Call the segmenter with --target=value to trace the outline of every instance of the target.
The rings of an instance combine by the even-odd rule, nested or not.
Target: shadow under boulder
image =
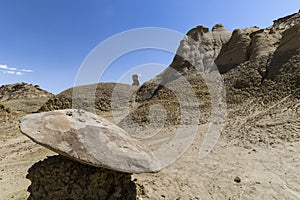
[[[132,200],[136,200],[136,185],[131,179],[131,174],[119,172],[102,168],[99,168],[82,164],[59,155],[48,158],[35,164],[28,170],[28,175],[25,177],[32,181],[28,189],[30,195],[28,199],[32,200],[39,199],[70,199],[74,200],[79,199],[92,199],[115,200]]]

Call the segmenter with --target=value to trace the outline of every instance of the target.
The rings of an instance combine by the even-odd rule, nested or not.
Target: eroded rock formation
[[[11,110],[16,111],[21,111],[26,113],[30,113],[35,112],[51,97],[54,95],[42,89],[37,85],[28,84],[23,82],[21,83],[12,84],[6,85],[2,85],[0,88],[0,101],[4,102]]]
[[[132,77],[133,82],[132,85],[135,86],[139,86],[140,85],[138,77],[137,73],[136,75],[135,73]]]
[[[82,164],[78,162],[70,160],[61,156],[52,156],[35,164],[29,169],[27,177],[32,183],[28,189],[30,195],[28,199],[32,200],[51,199],[71,199],[75,200],[88,199],[123,200],[136,200],[137,192],[136,184],[131,179],[131,175],[129,174],[91,166]]]

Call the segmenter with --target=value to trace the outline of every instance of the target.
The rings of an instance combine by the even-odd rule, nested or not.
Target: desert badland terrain
[[[19,118],[30,113],[72,108],[72,92],[72,88],[64,91],[57,95],[53,95],[33,85],[22,83],[0,86],[0,161],[0,199],[63,199],[91,199],[99,197],[92,192],[97,189],[89,186],[91,182],[101,188],[105,188],[105,180],[116,188],[100,192],[107,199],[188,199],[192,200],[209,199],[300,199],[300,73],[300,12],[275,20],[272,26],[264,28],[253,27],[228,31],[219,23],[210,30],[202,26],[198,26],[189,31],[179,45],[178,52],[170,66],[162,73],[139,87],[116,83],[97,83],[95,106],[96,113],[118,125],[132,135],[140,134],[128,121],[130,119],[144,128],[156,117],[148,114],[152,105],[160,104],[166,109],[166,121],[162,130],[151,139],[143,140],[150,148],[154,149],[164,145],[181,124],[198,123],[199,130],[191,146],[176,162],[156,173],[130,174],[126,175],[111,171],[96,171],[76,162],[66,160],[58,156],[51,157],[37,165],[38,162],[56,154],[22,135],[19,130]],[[211,108],[213,103],[211,92],[203,75],[216,73],[205,62],[200,49],[204,49],[217,66],[221,74],[226,92],[226,102],[218,102],[227,106],[227,112],[224,128],[213,150],[203,159],[199,159],[199,150],[210,125]],[[197,106],[202,113],[196,123],[191,119],[181,120],[180,102],[170,88],[176,88],[176,91],[185,91],[185,85],[176,84],[177,75],[170,69],[174,69],[189,82],[197,98]],[[119,88],[118,96],[121,103],[117,109],[119,118],[111,113],[111,98],[115,87]],[[89,98],[91,85],[76,88],[82,95]],[[86,180],[74,171],[79,171],[91,179]],[[69,178],[68,170],[74,172],[75,180]],[[86,105],[81,102],[75,102],[89,110],[91,105]],[[123,111],[129,107],[130,115],[123,116]],[[132,94],[130,101],[126,101],[129,93]],[[190,105],[186,104],[187,109],[194,109]],[[73,184],[80,179],[76,188]],[[30,193],[26,191],[31,184]],[[93,173],[100,176],[92,177]]]

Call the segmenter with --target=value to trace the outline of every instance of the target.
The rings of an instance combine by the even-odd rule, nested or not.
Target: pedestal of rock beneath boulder
[[[30,193],[29,200],[41,199],[96,199],[115,200],[119,199],[134,200],[136,199],[137,192],[135,183],[131,179],[131,174],[85,165],[59,155],[57,156],[53,156],[46,159],[35,164],[29,169],[27,177],[32,182],[28,189]]]

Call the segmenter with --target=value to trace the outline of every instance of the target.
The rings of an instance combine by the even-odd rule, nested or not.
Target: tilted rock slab
[[[251,41],[250,35],[254,32],[260,30],[256,27],[251,27],[253,28],[242,29],[238,29],[234,30],[230,39],[222,48],[219,55],[218,56],[215,61],[216,65],[218,66],[219,70],[221,73],[225,73],[236,66],[247,60],[249,56],[247,47],[250,45]]]
[[[107,120],[102,118],[95,114],[79,110],[69,109],[67,110],[60,110],[28,115],[20,119],[20,126],[21,132],[30,138],[35,142],[60,154],[76,160],[82,163],[98,167],[102,167],[118,171],[132,173],[155,172],[161,169],[160,163],[146,146],[142,145],[139,141],[129,137],[125,131]]]
[[[278,50],[282,52],[296,49],[300,47],[300,24],[298,24],[284,31],[282,35],[282,40],[281,38],[280,44]]]

